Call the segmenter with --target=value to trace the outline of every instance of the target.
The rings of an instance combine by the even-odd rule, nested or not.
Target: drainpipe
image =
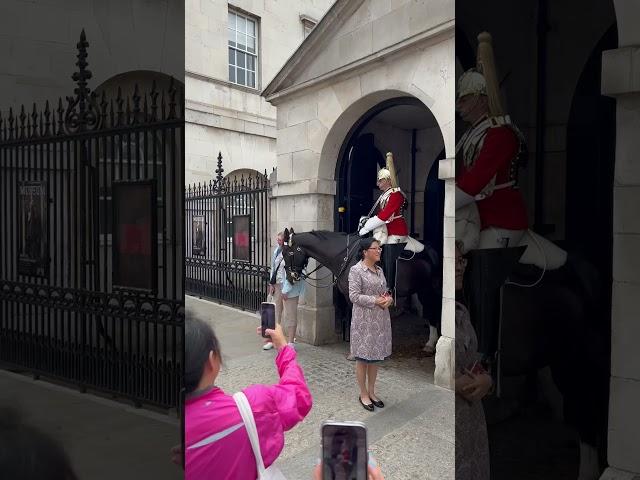
[[[534,221],[533,229],[537,232],[541,234],[549,233],[551,226],[543,225],[544,219],[543,190],[544,178],[544,159],[546,110],[545,112],[546,90],[547,44],[547,33],[548,29],[547,20],[547,0],[539,0],[538,5],[537,28],[537,72],[536,95],[536,136],[535,140],[536,150],[535,162]]]

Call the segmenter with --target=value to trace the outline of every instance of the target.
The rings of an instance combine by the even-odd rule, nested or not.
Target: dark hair
[[[38,429],[24,422],[22,414],[14,408],[0,407],[0,470],[3,478],[31,480],[79,480],[63,447],[52,438]]]
[[[367,237],[360,240],[359,251],[359,256],[361,260],[364,259],[365,251],[369,249],[373,244],[374,242],[379,243],[379,241],[372,237]]]
[[[212,352],[221,359],[221,354],[218,340],[211,325],[205,321],[192,315],[188,314],[185,321],[185,376],[184,381],[185,391],[187,394],[193,392],[197,387],[202,377],[205,364],[209,357],[209,353]]]

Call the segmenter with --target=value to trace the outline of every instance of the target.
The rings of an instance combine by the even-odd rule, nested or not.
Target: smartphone
[[[475,375],[483,374],[487,373],[482,364],[478,361],[477,360],[469,370],[467,371],[472,373]]]
[[[365,425],[361,422],[352,421],[340,422],[329,420],[322,423],[321,427],[322,447],[322,464],[323,480],[343,479],[348,480],[367,480],[368,453],[367,448],[367,430]]]
[[[275,303],[271,302],[262,302],[261,307],[261,319],[262,337],[265,338],[269,337],[265,333],[265,329],[275,329]]]

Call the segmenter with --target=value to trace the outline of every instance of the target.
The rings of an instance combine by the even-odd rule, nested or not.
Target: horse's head
[[[284,242],[282,252],[285,265],[285,270],[288,282],[293,283],[302,279],[302,272],[306,267],[308,262],[309,256],[303,247],[295,244],[294,237],[294,230],[293,228],[284,230]]]

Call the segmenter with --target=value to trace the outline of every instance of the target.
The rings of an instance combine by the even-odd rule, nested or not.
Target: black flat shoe
[[[361,405],[368,411],[374,411],[374,405],[372,404],[364,404],[360,396],[358,398]]]
[[[371,399],[373,405],[378,408],[384,408],[384,403],[380,400],[375,400]]]

